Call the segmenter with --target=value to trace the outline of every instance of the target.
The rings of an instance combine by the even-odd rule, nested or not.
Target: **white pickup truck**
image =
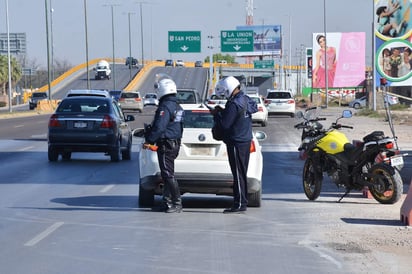
[[[100,60],[102,61],[99,61],[94,69],[95,73],[95,78],[96,80],[105,79],[110,79],[111,77],[111,70],[110,66],[108,62],[104,60]]]

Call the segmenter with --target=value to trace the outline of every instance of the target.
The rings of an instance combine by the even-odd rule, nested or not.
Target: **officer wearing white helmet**
[[[248,202],[247,198],[248,194],[247,188],[247,172],[250,154],[250,148],[252,137],[252,123],[251,114],[258,111],[256,102],[250,99],[244,92],[240,90],[241,86],[239,81],[232,75],[221,80],[216,84],[215,93],[219,96],[223,96],[228,100],[224,109],[218,107],[211,111],[214,116],[214,120],[217,125],[221,127],[224,133],[223,142],[226,143],[229,162],[233,176],[233,205],[229,208],[225,209],[222,213],[242,213],[246,211]]]
[[[167,77],[158,81],[155,85],[159,98],[159,104],[152,123],[150,129],[145,135],[145,139],[144,148],[149,148],[156,143],[157,147],[157,152],[159,165],[163,182],[164,183],[163,196],[164,207],[162,208],[166,213],[181,212],[182,208],[180,190],[177,181],[174,176],[174,162],[178,155],[180,147],[183,130],[183,110],[177,102],[176,94],[177,90],[175,82]]]

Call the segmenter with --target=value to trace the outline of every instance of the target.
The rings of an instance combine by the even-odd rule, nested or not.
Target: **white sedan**
[[[249,97],[257,103],[258,111],[258,112],[252,114],[252,119],[253,123],[259,123],[263,127],[267,126],[268,118],[268,111],[266,107],[262,98],[258,95],[254,95],[248,94]]]
[[[175,162],[175,176],[179,183],[181,193],[201,193],[208,194],[225,195],[229,196],[233,195],[233,179],[228,160],[226,149],[226,145],[221,141],[217,141],[213,139],[211,131],[213,124],[213,118],[209,110],[206,106],[197,104],[187,104],[182,106],[185,112],[183,137],[179,155]],[[142,149],[139,153],[139,171],[140,176],[139,189],[139,206],[152,206],[154,203],[154,195],[162,195],[162,190],[163,186],[156,152],[146,149]],[[261,207],[262,179],[263,159],[260,145],[258,140],[264,140],[267,135],[263,132],[259,131],[254,133],[252,144],[250,150],[250,158],[247,176],[248,184],[249,206],[256,207]],[[137,129],[133,132],[135,137],[141,137],[140,142],[145,142],[142,137],[144,133],[144,129]]]

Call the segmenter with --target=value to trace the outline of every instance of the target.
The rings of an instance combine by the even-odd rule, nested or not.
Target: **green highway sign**
[[[231,30],[227,30],[225,31],[221,31],[221,52],[254,52],[254,35],[252,30],[241,31]]]
[[[274,66],[274,60],[256,60],[252,61],[254,62],[254,68],[273,68]]]
[[[201,52],[201,31],[168,31],[168,51],[171,53],[186,53]]]

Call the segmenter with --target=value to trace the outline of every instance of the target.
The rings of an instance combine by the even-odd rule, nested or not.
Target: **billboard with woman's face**
[[[325,88],[326,86],[332,88],[349,87],[353,87],[361,85],[365,77],[365,33],[361,32],[353,32],[351,33],[327,33],[326,36],[322,33],[317,33],[313,34],[312,83],[312,88]]]

